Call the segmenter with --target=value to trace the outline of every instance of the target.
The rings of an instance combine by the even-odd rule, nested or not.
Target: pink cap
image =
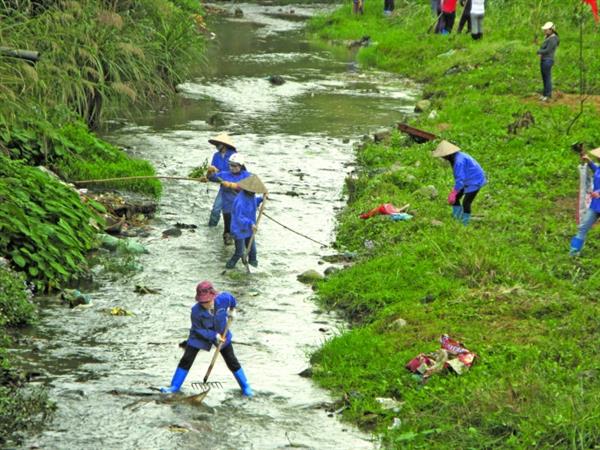
[[[215,289],[210,281],[202,281],[197,285],[196,290],[196,301],[200,303],[207,303],[215,299],[216,293]]]

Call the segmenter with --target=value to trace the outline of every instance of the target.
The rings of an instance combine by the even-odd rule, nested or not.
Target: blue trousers
[[[218,226],[223,205],[222,204],[222,193],[220,188],[214,201],[210,215],[208,226],[213,227]]]
[[[580,223],[578,227],[578,231],[575,237],[585,241],[587,234],[592,227],[595,223],[600,217],[600,213],[588,208]]]
[[[235,252],[228,262],[226,267],[233,268],[240,258],[241,259],[243,257],[245,250],[251,238],[247,238],[243,239],[235,239]],[[257,262],[257,258],[256,243],[253,239],[252,245],[249,252],[248,258],[249,262],[253,263]]]
[[[543,95],[546,97],[551,97],[552,91],[552,77],[551,73],[554,62],[552,59],[542,59],[540,65],[541,69],[541,73],[544,87],[543,90]]]

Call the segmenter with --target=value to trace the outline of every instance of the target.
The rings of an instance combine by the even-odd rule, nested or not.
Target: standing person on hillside
[[[231,232],[235,241],[235,253],[226,264],[226,268],[230,269],[234,268],[239,259],[244,257],[245,250],[248,249],[248,259],[247,263],[254,267],[258,266],[255,234],[257,229],[257,206],[267,197],[267,189],[257,175],[252,175],[237,183],[241,191],[234,200],[232,211]],[[264,198],[255,196],[256,192],[264,194]]]
[[[559,45],[559,37],[555,29],[555,25],[551,22],[547,22],[542,27],[545,37],[545,38],[540,48],[537,53],[540,57],[540,63],[543,86],[543,94],[539,99],[543,101],[547,101],[551,98],[552,90],[552,76],[551,72],[554,64],[555,53],[557,48]]]
[[[471,29],[471,18],[470,16],[471,12],[471,8],[472,0],[460,0],[460,3],[463,8],[457,31],[457,33],[461,34],[465,25],[467,25],[467,33],[470,33]]]
[[[472,0],[471,10],[470,14],[471,24],[471,35],[474,40],[482,39],[483,35],[483,29],[482,25],[485,12],[485,0]]]
[[[211,165],[219,171],[227,171],[229,167],[228,164],[230,157],[236,152],[236,148],[228,134],[222,133],[215,137],[208,140],[208,142],[215,146],[217,150],[213,155]],[[217,226],[221,215],[222,207],[222,192],[219,190],[213,204],[210,215],[208,226],[213,227]]]
[[[430,6],[432,13],[433,17],[436,18],[441,14],[441,0],[430,0]]]
[[[253,392],[248,382],[245,374],[236,356],[231,342],[232,334],[229,329],[224,336],[224,332],[228,319],[233,318],[237,302],[234,296],[228,292],[217,293],[210,281],[203,281],[196,286],[196,303],[191,310],[191,326],[188,338],[185,345],[185,350],[172,379],[170,386],[159,388],[162,393],[174,393],[179,391],[193,364],[199,350],[209,351],[213,345],[217,346],[223,342],[220,352],[224,359],[227,366],[238,382],[244,396],[253,397]]]
[[[590,158],[583,153],[581,157],[582,162],[587,163],[589,168],[593,173],[593,190],[591,194],[592,199],[590,205],[581,221],[580,222],[576,236],[572,238],[570,246],[570,255],[575,256],[579,255],[584,244],[588,232],[600,217],[600,167],[592,162]],[[600,147],[590,151],[590,152],[595,158],[600,158]]]
[[[210,181],[221,183],[220,190],[220,194],[222,197],[222,212],[224,224],[223,238],[225,246],[233,243],[230,229],[231,223],[231,213],[234,200],[239,191],[236,183],[251,175],[246,169],[245,164],[245,160],[241,154],[236,153],[229,158],[229,170],[225,171],[217,171],[215,167],[211,166],[207,172],[207,176]]]
[[[384,15],[391,15],[395,8],[395,5],[394,0],[384,0]]]
[[[442,15],[440,19],[443,23],[441,30],[441,34],[450,34],[453,28],[455,20],[455,16],[456,10],[457,0],[441,0],[441,7]]]
[[[433,153],[433,157],[440,157],[449,161],[452,167],[455,181],[454,187],[448,196],[448,202],[452,207],[452,216],[466,225],[469,223],[471,216],[471,206],[474,199],[479,191],[487,182],[484,171],[474,158],[467,154],[460,151],[460,148],[443,139]],[[464,194],[464,200],[462,206],[460,201]]]
[[[364,0],[353,0],[353,12],[356,16],[358,14],[363,15],[364,13]]]

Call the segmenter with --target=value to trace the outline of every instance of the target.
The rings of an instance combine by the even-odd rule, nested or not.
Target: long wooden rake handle
[[[250,273],[248,257],[252,244],[253,244],[260,220],[263,214],[264,207],[267,199],[263,196],[263,200],[259,209],[259,212],[256,223],[256,228],[253,232],[249,242],[246,248],[245,254],[242,260],[245,266],[248,273]]]
[[[214,366],[221,349],[227,338],[227,332],[231,323],[233,317],[229,316],[225,327],[223,331],[222,336],[224,340],[220,342],[217,346],[209,366],[202,382],[206,384],[210,374]]]

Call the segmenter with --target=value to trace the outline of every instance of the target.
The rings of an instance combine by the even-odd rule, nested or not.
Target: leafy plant
[[[17,274],[4,268],[0,267],[0,327],[8,326],[13,327],[29,324],[35,319],[35,308],[26,289],[25,278],[22,274]]]
[[[96,230],[91,223],[96,219],[89,208],[82,203],[77,193],[37,168],[32,168],[0,156],[0,254],[8,256],[19,269],[26,272],[38,289],[58,288],[73,276],[86,270],[85,254],[93,246]]]

